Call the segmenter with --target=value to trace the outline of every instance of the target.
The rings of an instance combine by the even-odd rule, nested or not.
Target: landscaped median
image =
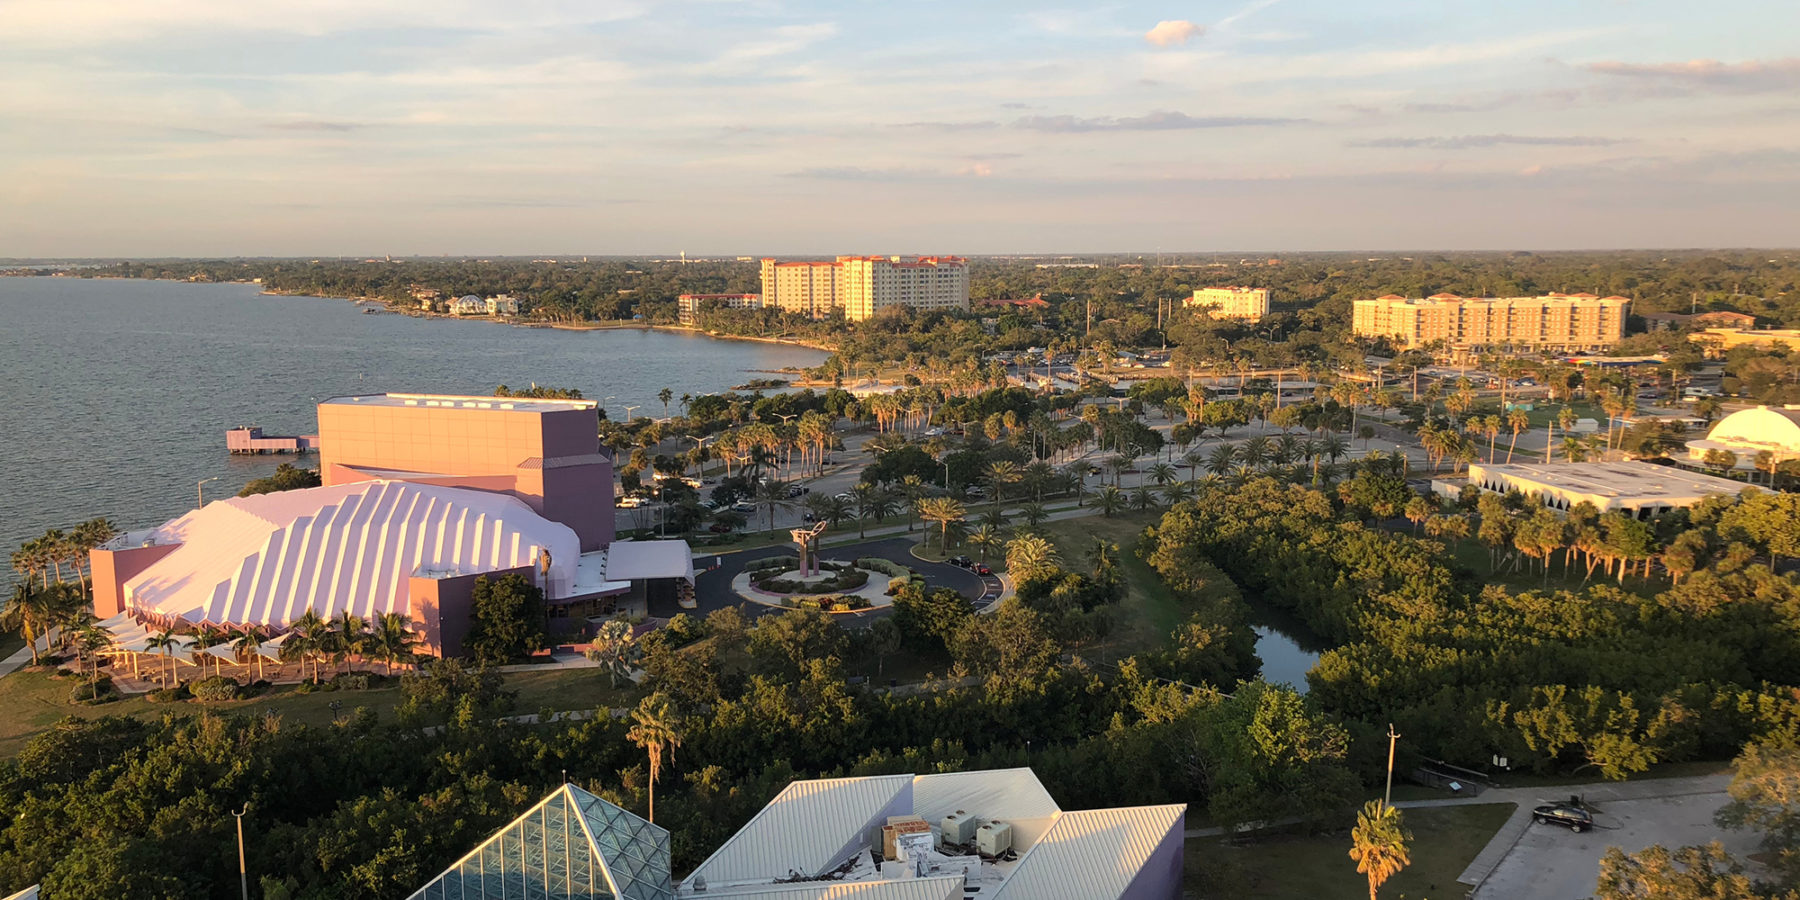
[[[774,556],[748,562],[732,582],[732,590],[745,599],[762,605],[791,609],[814,609],[835,613],[853,613],[892,606],[892,595],[907,582],[920,577],[904,566],[879,558],[861,558],[851,562],[821,560],[817,574],[806,576],[799,575],[797,558],[790,556]]]

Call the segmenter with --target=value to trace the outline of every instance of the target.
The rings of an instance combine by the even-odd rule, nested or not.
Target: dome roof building
[[[1705,438],[1689,441],[1687,445],[1690,460],[1702,461],[1709,450],[1725,450],[1736,455],[1738,468],[1752,468],[1758,453],[1766,450],[1774,456],[1776,462],[1800,458],[1800,410],[1771,408],[1766,406],[1759,406],[1730,414],[1715,424]]]

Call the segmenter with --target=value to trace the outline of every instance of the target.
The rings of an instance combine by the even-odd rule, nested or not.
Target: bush
[[[233,700],[239,698],[240,686],[234,679],[220,675],[215,675],[190,684],[189,689],[195,698],[202,701],[213,702]]]
[[[86,704],[95,704],[109,702],[118,698],[119,694],[115,688],[110,677],[103,675],[90,678],[86,677],[79,678],[71,689],[70,698],[71,702]]]
[[[859,595],[852,595],[843,598],[845,607],[850,610],[859,610],[871,608],[872,604],[867,598]]]
[[[744,570],[753,572],[765,569],[779,568],[784,566],[791,567],[798,565],[796,557],[780,556],[756,559],[745,563]]]
[[[348,690],[367,690],[371,685],[371,677],[368,673],[342,673],[331,680],[332,687]]]
[[[912,574],[911,570],[902,565],[883,558],[870,557],[854,560],[857,567],[882,573],[898,579],[907,577]]]
[[[154,703],[165,703],[178,702],[191,698],[191,693],[188,684],[182,684],[174,687],[153,691],[146,695],[146,701]]]

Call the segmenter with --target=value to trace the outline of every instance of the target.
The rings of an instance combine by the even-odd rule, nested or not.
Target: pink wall
[[[96,549],[90,551],[90,560],[95,609],[94,613],[98,618],[106,619],[124,610],[124,583],[179,547],[179,542],[146,547],[127,548],[118,550]]]
[[[482,577],[497,580],[513,573],[519,573],[532,580],[534,575],[533,566],[525,566],[491,572],[435,579],[421,576],[410,577],[408,581],[409,614],[422,638],[420,652],[441,657],[461,656],[463,649],[462,644],[469,630],[473,587],[476,579]]]
[[[604,548],[614,537],[612,461],[599,447],[596,413],[592,409],[534,410],[437,406],[397,406],[385,401],[362,404],[339,401],[319,405],[321,475],[326,486],[380,477],[351,467],[384,470],[392,477],[406,478],[405,473],[419,473],[422,482],[498,491],[516,496],[542,515],[574,529],[584,552]]]

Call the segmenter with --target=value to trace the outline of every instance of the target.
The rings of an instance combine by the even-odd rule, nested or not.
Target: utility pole
[[[1091,336],[1092,313],[1092,299],[1090,295],[1086,301],[1086,326],[1083,338]]]
[[[1390,742],[1387,766],[1386,786],[1383,803],[1384,808],[1391,805],[1391,797],[1392,775],[1394,763],[1396,741],[1400,735],[1395,732],[1391,722],[1388,731]]]
[[[236,821],[236,826],[240,872],[240,886],[242,900],[249,900],[247,881],[247,869],[245,861],[245,853],[242,828],[242,818],[248,808],[247,802],[240,811],[232,812]]]

